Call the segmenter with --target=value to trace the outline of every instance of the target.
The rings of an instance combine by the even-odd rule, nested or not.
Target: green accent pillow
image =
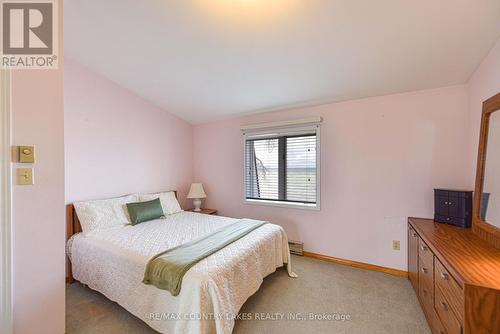
[[[161,204],[161,202],[159,198],[153,200],[144,202],[135,202],[126,204],[132,224],[133,225],[139,224],[139,223],[165,217]]]

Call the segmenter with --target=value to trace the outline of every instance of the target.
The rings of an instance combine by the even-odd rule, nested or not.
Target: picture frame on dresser
[[[500,93],[498,93],[485,101],[484,100],[481,118],[480,133],[478,149],[475,187],[472,223],[472,229],[475,234],[495,247],[500,249],[500,221],[493,222],[489,221],[485,213],[487,205],[490,212],[494,204],[486,199],[491,199],[494,195],[500,196],[500,194],[492,194],[488,191],[485,191],[485,183],[486,167],[488,160],[488,152],[492,152],[500,148],[495,145],[497,141],[491,142],[490,127],[494,114],[495,123],[500,123],[500,113],[495,113],[500,110]]]

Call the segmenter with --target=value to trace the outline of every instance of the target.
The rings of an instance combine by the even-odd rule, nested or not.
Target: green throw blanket
[[[237,222],[226,226],[202,238],[183,244],[160,253],[151,258],[146,267],[143,283],[147,284],[151,284],[161,289],[170,291],[173,296],[177,296],[180,292],[183,276],[190,268],[200,261],[246,235],[266,223],[266,222],[247,219],[242,219]]]

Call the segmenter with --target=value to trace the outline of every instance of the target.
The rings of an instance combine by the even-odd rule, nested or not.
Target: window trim
[[[289,208],[312,210],[321,211],[321,131],[320,126],[321,118],[319,118],[319,122],[302,126],[298,124],[294,126],[282,126],[274,128],[270,127],[262,126],[262,128],[249,130],[242,128],[243,132],[243,192],[243,203],[249,205],[254,205]],[[246,198],[246,143],[247,139],[266,139],[281,136],[301,136],[301,134],[305,135],[308,131],[316,133],[316,141],[317,145],[316,150],[316,204],[300,202],[260,199],[250,199]]]

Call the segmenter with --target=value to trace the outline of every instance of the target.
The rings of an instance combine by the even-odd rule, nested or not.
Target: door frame
[[[0,70],[0,333],[13,334],[12,285],[12,182],[11,163],[12,131],[11,124],[12,120],[11,101],[11,75],[10,70]]]

